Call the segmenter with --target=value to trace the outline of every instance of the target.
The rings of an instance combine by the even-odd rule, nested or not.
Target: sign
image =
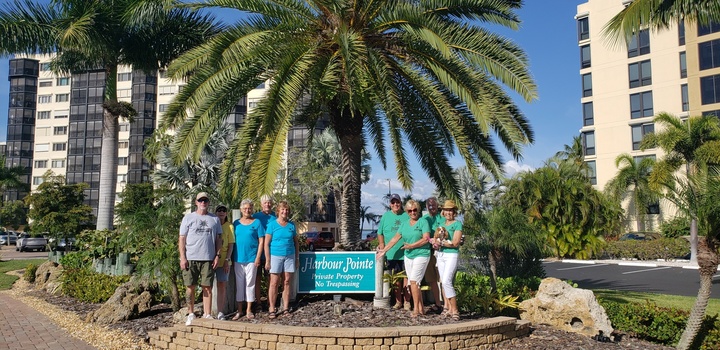
[[[298,287],[298,293],[375,293],[375,271],[376,257],[375,252],[300,252],[299,257],[298,276],[299,280]]]

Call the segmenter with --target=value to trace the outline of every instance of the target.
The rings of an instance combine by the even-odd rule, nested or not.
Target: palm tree
[[[675,173],[684,167],[686,177],[693,176],[706,167],[720,165],[720,121],[717,116],[711,115],[691,117],[685,120],[668,113],[660,113],[654,118],[654,122],[662,127],[660,131],[649,134],[644,137],[640,147],[644,149],[659,147],[667,154],[657,162],[651,173],[651,183],[660,184],[671,182]],[[691,261],[697,261],[698,230],[695,215],[690,215],[691,221],[690,231],[691,237]]]
[[[491,200],[489,194],[493,193],[498,188],[492,184],[492,180],[490,174],[481,171],[475,178],[467,167],[463,166],[455,170],[455,175],[459,185],[459,195],[458,199],[463,213],[476,212],[483,213],[490,209],[491,205]]]
[[[359,220],[362,150],[371,142],[384,167],[388,151],[394,156],[398,178],[404,188],[409,191],[413,184],[408,155],[413,149],[419,163],[443,194],[457,195],[457,183],[450,170],[449,157],[458,151],[469,167],[475,169],[478,163],[493,174],[501,173],[502,160],[490,135],[494,133],[513,157],[520,158],[523,145],[533,142],[533,134],[526,118],[503,89],[502,84],[528,101],[536,99],[536,87],[529,73],[526,55],[516,44],[489,31],[486,26],[495,24],[517,30],[519,21],[515,11],[522,3],[516,0],[362,1],[333,0],[319,1],[210,0],[193,6],[242,10],[252,14],[198,48],[190,51],[170,65],[168,73],[178,79],[192,73],[183,91],[177,95],[161,123],[162,127],[179,130],[175,145],[178,160],[190,155],[195,157],[207,137],[224,119],[231,105],[262,82],[270,81],[267,95],[248,116],[226,160],[222,185],[244,190],[251,198],[274,188],[290,127],[296,120],[311,128],[324,117],[340,141],[343,180],[341,242],[348,247],[360,241]]]
[[[378,215],[368,211],[370,208],[370,206],[361,206],[360,211],[361,221],[361,225],[360,229],[362,233],[364,225],[364,222],[372,223],[371,222],[377,223],[375,219],[379,216]]]
[[[584,152],[583,148],[582,138],[580,135],[573,137],[571,145],[564,145],[563,151],[559,151],[553,156],[558,159],[572,162],[578,165],[586,166],[586,163],[584,161]]]
[[[637,161],[629,154],[625,153],[618,156],[615,161],[616,166],[619,170],[616,174],[614,178],[609,181],[605,187],[606,194],[622,203],[626,199],[630,198],[630,206],[634,206],[635,218],[638,231],[645,231],[645,216],[648,206],[656,203],[660,197],[660,193],[650,185],[650,174],[655,164],[655,158],[645,157]],[[628,214],[628,218],[632,215]]]
[[[717,1],[697,0],[634,0],[608,22],[603,29],[603,34],[611,43],[616,44],[627,41],[636,33],[643,28],[649,28],[654,31],[659,31],[667,29],[673,24],[683,21],[687,23],[709,24],[714,21],[720,20],[720,5]]]
[[[720,208],[717,204],[720,199],[720,177],[717,172],[709,172],[704,170],[685,178],[677,177],[673,181],[664,183],[668,193],[666,198],[697,222],[697,231],[704,239],[699,241],[697,262],[699,267],[700,285],[696,301],[692,309],[685,329],[677,346],[678,349],[688,349],[701,327],[711,293],[713,281],[713,277],[717,271],[720,263],[720,255],[718,250],[720,246]]]
[[[0,56],[18,53],[55,55],[50,67],[57,73],[68,73],[93,69],[102,69],[105,73],[102,145],[97,230],[110,229],[113,225],[118,158],[118,118],[132,118],[136,113],[130,104],[117,101],[117,73],[119,65],[131,65],[136,69],[154,71],[165,66],[182,52],[204,41],[217,31],[210,17],[181,9],[164,10],[162,2],[147,0],[115,0],[111,2],[91,0],[52,0],[50,4],[17,0],[0,10],[0,27],[4,31],[0,43]]]

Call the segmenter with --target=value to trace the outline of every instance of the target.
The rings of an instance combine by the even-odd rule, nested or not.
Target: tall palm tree
[[[244,190],[251,198],[274,188],[289,129],[295,119],[313,128],[319,118],[327,118],[341,145],[343,183],[341,241],[346,246],[360,241],[359,220],[362,151],[368,142],[372,144],[384,167],[388,151],[394,155],[398,179],[407,191],[413,186],[409,154],[413,149],[419,163],[443,194],[457,194],[457,183],[450,170],[449,157],[458,152],[473,170],[478,163],[495,175],[500,173],[502,161],[491,136],[493,132],[513,157],[520,158],[523,145],[533,142],[533,134],[527,120],[500,85],[504,85],[528,101],[536,99],[536,87],[528,69],[527,57],[520,47],[487,29],[488,24],[517,29],[520,22],[515,12],[521,5],[520,0],[438,0],[434,1],[282,0],[208,0],[194,6],[242,10],[251,14],[214,39],[182,56],[169,67],[169,73],[177,79],[192,73],[186,86],[171,105],[161,126],[179,129],[175,146],[180,160],[187,155],[197,156],[199,147],[224,118],[232,104],[260,83],[270,81],[267,95],[249,115],[226,160],[224,184]]]
[[[370,206],[361,206],[360,210],[361,222],[361,227],[360,229],[362,233],[364,226],[364,222],[372,223],[370,222],[377,223],[375,219],[379,216],[378,215],[368,211],[370,208]]]
[[[605,191],[608,195],[622,203],[626,199],[630,200],[630,206],[634,207],[634,214],[638,231],[645,231],[646,215],[647,207],[657,202],[660,197],[660,193],[650,185],[650,174],[655,164],[655,159],[646,156],[637,162],[630,154],[625,153],[618,156],[615,161],[615,165],[619,169],[614,178],[609,181],[605,187]],[[629,212],[626,217],[631,217]]]
[[[666,198],[697,222],[697,230],[703,239],[699,241],[697,262],[699,267],[700,285],[696,301],[692,309],[685,329],[677,345],[678,349],[688,349],[701,327],[711,293],[713,281],[713,277],[717,272],[720,261],[720,208],[717,204],[720,200],[720,175],[715,171],[703,170],[687,177],[676,177],[673,181],[664,183],[668,193]]]
[[[50,67],[57,73],[67,73],[97,69],[103,69],[106,75],[103,104],[103,125],[97,230],[110,229],[113,225],[118,158],[118,118],[132,118],[136,113],[130,104],[117,101],[117,73],[119,65],[130,65],[137,69],[153,71],[165,66],[182,52],[206,40],[218,30],[207,16],[181,9],[164,9],[162,2],[151,0],[115,0],[110,2],[94,0],[52,0],[51,4],[19,0],[6,4],[0,11],[0,24],[3,34],[0,40],[0,55],[21,53],[30,54],[55,54]]]
[[[667,29],[673,24],[683,21],[690,23],[708,24],[713,21],[720,20],[720,5],[717,1],[697,0],[633,0],[625,8],[613,17],[603,28],[603,34],[611,43],[616,44],[628,41],[633,34],[644,28],[649,28],[654,31],[659,31]]]
[[[565,144],[563,150],[557,152],[554,157],[558,159],[572,162],[578,165],[585,166],[584,157],[584,153],[582,139],[581,135],[580,135],[573,137],[571,145]]]
[[[693,176],[703,169],[720,165],[720,119],[713,115],[691,117],[685,120],[668,113],[659,113],[653,121],[661,126],[661,130],[647,135],[643,139],[640,147],[644,150],[650,148],[659,147],[667,154],[657,162],[651,173],[651,182],[657,184],[672,182],[673,176],[679,170],[684,169],[686,177]],[[691,240],[691,261],[697,261],[698,227],[694,215],[690,215],[691,221],[690,230]]]
[[[496,190],[496,185],[494,185],[490,174],[481,171],[477,177],[473,177],[470,171],[465,165],[455,170],[455,174],[459,187],[459,194],[458,199],[463,213],[474,212],[483,213],[490,209],[491,205],[491,201],[488,195]]]

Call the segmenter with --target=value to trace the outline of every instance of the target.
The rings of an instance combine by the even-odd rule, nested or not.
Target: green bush
[[[456,276],[454,285],[457,293],[457,300],[459,311],[489,316],[503,315],[512,316],[517,316],[517,304],[522,301],[533,297],[536,290],[540,283],[540,278],[530,278],[524,279],[512,277],[504,278],[500,278],[496,281],[497,287],[497,292],[493,294],[490,282],[490,277],[482,274],[476,273],[458,272]]]
[[[604,307],[613,327],[635,337],[657,343],[668,345],[673,345],[677,343],[687,323],[689,312],[672,308],[662,308],[651,302],[641,303],[619,303],[600,299],[600,303]],[[692,348],[697,349],[720,349],[720,322],[716,316],[706,316]]]
[[[111,276],[98,273],[87,267],[75,268],[69,268],[65,265],[60,279],[62,292],[66,295],[85,302],[98,303],[107,301],[113,294],[118,287],[129,280],[131,276]]]
[[[35,274],[37,270],[38,266],[34,264],[30,263],[32,264],[28,264],[24,271],[23,278],[26,282],[30,283],[34,283],[35,281]]]
[[[681,258],[690,253],[689,242],[682,238],[660,238],[662,239],[646,240],[642,241],[636,240],[617,241],[608,243],[601,256],[602,258],[615,259],[636,259],[641,260],[672,259]]]
[[[74,252],[68,253],[61,257],[59,263],[66,269],[78,269],[82,268],[89,267],[91,262],[89,255],[85,250],[80,252]]]
[[[672,219],[667,221],[660,224],[660,230],[663,237],[670,238],[675,238],[680,237],[686,235],[690,235],[690,219],[683,217],[675,217]]]

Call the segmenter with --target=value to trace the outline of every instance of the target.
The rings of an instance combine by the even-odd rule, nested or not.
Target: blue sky
[[[536,168],[541,166],[545,160],[571,142],[573,136],[577,135],[581,125],[579,61],[575,15],[577,6],[585,0],[526,0],[525,5],[518,13],[522,23],[521,28],[517,31],[498,29],[496,31],[516,42],[525,50],[530,60],[530,69],[538,87],[538,99],[530,103],[526,103],[520,98],[514,99],[528,118],[535,133],[535,143],[524,149],[522,161],[516,162],[506,154],[505,158],[507,170],[512,173],[520,169]],[[396,178],[393,160],[388,158],[388,168],[384,171],[377,160],[371,161],[372,173],[370,182],[362,187],[363,199],[362,205],[371,207],[371,212],[382,213],[382,196],[388,192],[388,178],[393,193],[411,194],[416,198],[424,198],[433,194],[434,188],[418,165],[412,168],[415,184],[414,188],[410,191],[403,190]],[[8,59],[3,57],[0,61],[0,141],[4,141],[6,137],[9,86],[7,81],[8,69]],[[460,159],[454,159],[454,166],[465,165]],[[222,13],[221,17],[227,18],[234,16]]]

